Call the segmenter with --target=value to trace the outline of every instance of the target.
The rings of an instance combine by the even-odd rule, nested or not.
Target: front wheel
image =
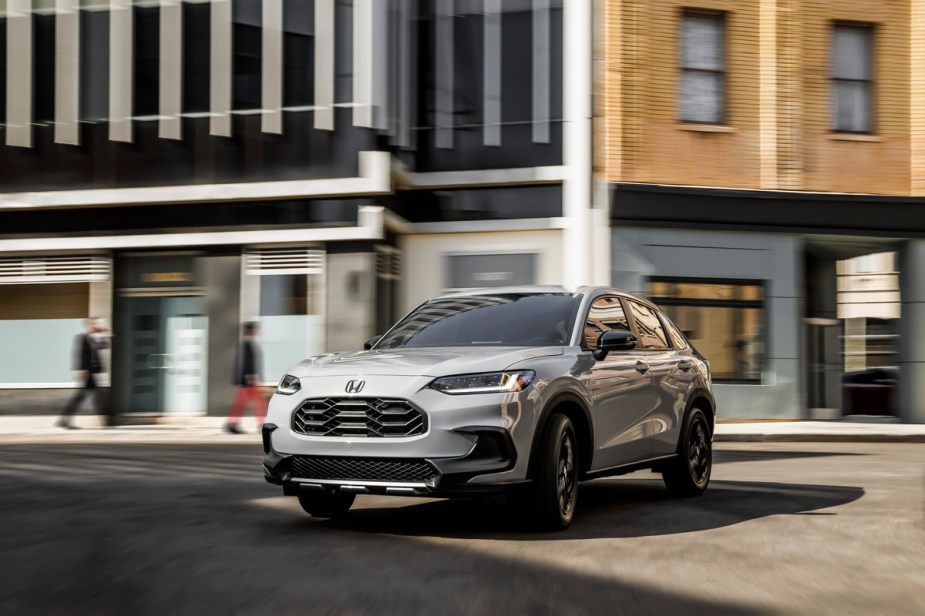
[[[700,496],[706,489],[710,479],[712,464],[712,441],[707,416],[698,408],[693,408],[687,415],[683,425],[676,457],[666,464],[662,472],[664,482],[669,492],[674,496],[687,497]]]
[[[568,416],[557,414],[551,418],[545,433],[532,487],[531,510],[532,516],[543,530],[557,531],[567,528],[573,519],[577,502],[578,476],[578,445],[573,425]]]
[[[311,492],[298,495],[298,500],[304,511],[313,517],[326,518],[336,518],[346,513],[355,501],[355,494],[351,493],[323,491]]]

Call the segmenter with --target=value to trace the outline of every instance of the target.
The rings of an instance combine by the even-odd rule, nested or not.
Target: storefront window
[[[64,384],[72,381],[72,357],[74,338],[84,330],[84,320],[88,317],[89,295],[89,283],[65,283],[61,284],[27,284],[3,285],[0,294],[0,338],[8,352],[0,354],[0,385]],[[41,352],[13,352],[17,350],[41,349]]]
[[[320,250],[303,250],[256,251],[245,254],[245,274],[242,298],[242,321],[257,320],[260,324],[263,355],[263,377],[266,382],[275,382],[298,362],[324,351],[324,317],[323,254]]]
[[[763,284],[759,281],[741,281],[658,278],[651,278],[648,287],[649,295],[671,318],[685,334],[696,349],[709,360],[715,382],[760,383],[765,356],[765,316]]]

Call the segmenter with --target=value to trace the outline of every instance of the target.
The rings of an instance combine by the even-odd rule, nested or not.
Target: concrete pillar
[[[572,0],[563,4],[564,21],[563,102],[563,156],[566,173],[563,185],[563,214],[565,218],[563,284],[572,289],[592,282],[593,243],[591,226],[592,180],[592,147],[593,21],[592,0]]]
[[[207,412],[211,416],[222,416],[227,413],[236,393],[235,388],[232,384],[240,329],[241,255],[222,255],[201,258],[198,264],[201,273],[203,286],[207,289],[206,299],[206,312],[209,318]]]
[[[385,333],[374,331],[376,323],[375,264],[373,252],[355,253],[344,253],[328,252],[326,259],[326,286],[325,351],[332,352],[354,350],[361,350],[365,341],[377,334]],[[334,246],[328,245],[329,251]]]
[[[901,313],[899,333],[899,358],[900,368],[899,391],[899,408],[901,419],[911,423],[925,423],[925,272],[925,240],[909,240],[900,251],[900,279]]]

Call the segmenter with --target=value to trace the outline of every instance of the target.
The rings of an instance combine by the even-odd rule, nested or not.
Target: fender
[[[695,399],[701,397],[706,398],[710,404],[712,413],[711,422],[711,432],[715,425],[716,411],[716,407],[715,400],[711,391],[703,386],[696,387],[689,393],[687,401],[685,405],[685,415],[689,412]]]
[[[562,403],[571,403],[580,408],[589,430],[590,445],[589,452],[593,456],[594,444],[594,427],[590,413],[584,400],[580,395],[572,391],[563,391],[556,394],[546,403],[537,419],[536,428],[532,439],[527,477],[532,477],[534,468],[537,463],[536,457],[540,442],[545,436],[548,420],[554,408]],[[590,469],[590,457],[587,464]]]

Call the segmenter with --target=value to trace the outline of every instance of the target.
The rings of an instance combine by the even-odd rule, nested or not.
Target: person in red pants
[[[260,350],[257,340],[259,333],[259,325],[255,322],[246,322],[243,327],[243,336],[238,352],[234,382],[237,388],[237,394],[229,412],[224,428],[227,432],[235,434],[243,434],[239,421],[249,403],[259,426],[263,424],[266,413],[266,397],[261,386],[261,365]]]

